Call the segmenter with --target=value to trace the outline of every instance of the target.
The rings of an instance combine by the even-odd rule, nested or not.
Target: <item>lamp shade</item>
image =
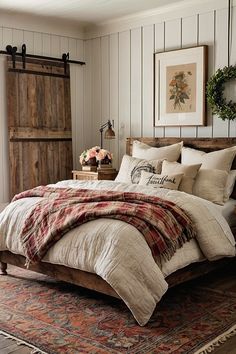
[[[101,135],[101,149],[103,146],[103,132],[106,127],[108,127],[104,134],[104,138],[107,139],[114,139],[115,137],[115,133],[112,128],[112,124],[110,120],[109,119],[106,123],[102,124],[99,130]]]
[[[111,127],[110,127],[105,131],[104,136],[104,138],[107,139],[115,139],[115,133]]]

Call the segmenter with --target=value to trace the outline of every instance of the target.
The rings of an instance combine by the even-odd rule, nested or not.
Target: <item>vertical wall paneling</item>
[[[68,43],[68,47],[67,51],[69,51],[70,59],[75,60],[77,59],[77,40],[74,38],[69,38]],[[62,45],[61,44],[62,48],[62,52],[65,47]],[[63,42],[65,43],[64,40]]]
[[[175,20],[167,21],[165,24],[165,50],[167,51],[181,48],[181,19],[177,19]],[[166,127],[165,130],[165,136],[168,137],[179,137],[180,135],[180,128],[178,127]]]
[[[8,147],[7,112],[6,87],[6,58],[2,57],[0,59],[0,94],[0,121],[1,127],[0,125],[1,135],[1,158],[0,169],[1,167],[0,175],[3,182],[0,187],[0,198],[1,198],[0,202],[5,202],[9,201],[9,176],[8,151]],[[9,28],[2,28],[2,48],[5,49],[8,44],[13,44],[13,30]]]
[[[92,131],[93,127],[92,120],[92,40],[88,40],[84,42],[84,56],[86,64],[84,68],[84,132],[83,130],[84,136],[84,149],[86,149],[92,146]]]
[[[214,34],[214,23],[215,15],[213,10],[212,12],[204,13],[199,15],[199,45],[203,45],[204,44],[208,45],[208,79],[214,72],[214,60],[215,62],[214,53],[215,53],[214,46],[215,37]],[[212,128],[213,120],[212,113],[210,109],[208,108],[206,113],[207,115],[207,126],[203,127],[198,127],[197,130],[197,136],[200,137],[212,137],[213,131],[213,126]]]
[[[61,57],[63,53],[67,53],[69,50],[69,41],[68,37],[59,37],[59,57]],[[71,60],[72,58],[72,54],[70,54]]]
[[[182,19],[182,48],[192,47],[197,45],[198,43],[198,17],[197,15],[195,16],[187,17]],[[181,127],[181,137],[195,137],[196,135],[196,127]]]
[[[234,7],[232,11],[232,39],[230,45],[230,64],[232,65],[236,65],[236,21],[236,7]],[[230,137],[235,137],[236,135],[236,120],[229,122],[229,133]],[[236,93],[236,86],[235,84],[231,84],[231,96],[234,101],[235,101]]]
[[[163,23],[159,23],[155,24],[155,30],[154,35],[155,41],[154,45],[155,45],[154,51],[155,53],[160,52],[164,52],[165,48],[165,26],[164,21]],[[163,127],[156,127],[155,130],[155,136],[158,137],[163,137],[165,134],[165,128]],[[155,101],[155,96],[154,99]]]
[[[101,97],[101,124],[106,123],[108,119],[110,119],[109,95],[110,91],[109,87],[110,81],[109,75],[110,73],[109,67],[110,63],[109,58],[109,36],[105,36],[101,38]],[[107,140],[103,139],[103,147],[109,150],[110,148],[110,140]],[[99,131],[98,134],[99,136]]]
[[[119,161],[125,153],[126,149],[126,137],[130,135],[130,31],[126,31],[119,33]]]
[[[50,51],[50,55],[52,55],[52,56],[60,58],[61,56],[60,39],[60,37],[56,35],[51,35],[50,38],[51,46]]]
[[[130,60],[131,64],[130,69],[130,107],[131,129],[131,133],[130,131],[131,136],[141,136],[142,132],[142,28],[131,29],[131,56]]]
[[[95,145],[99,145],[100,143],[100,136],[99,131],[101,124],[102,120],[101,113],[101,97],[102,99],[101,92],[101,38],[97,38],[92,40],[92,91],[91,89],[92,95],[92,144]]]
[[[34,39],[34,48],[33,50],[34,54],[38,55],[42,55],[43,53],[43,37],[42,33],[36,32],[33,33]]]
[[[214,59],[215,72],[218,68],[222,68],[228,65],[228,47],[227,42],[228,34],[227,30],[228,20],[228,13],[227,9],[223,9],[215,11],[215,54],[214,52],[215,60]],[[224,121],[216,116],[213,116],[213,136],[226,137],[228,136],[229,126],[229,121]]]
[[[73,161],[73,168],[77,168],[78,161],[77,146],[77,123],[76,96],[76,88],[77,84],[76,71],[76,65],[70,65],[70,78],[71,98],[71,105],[72,125],[72,141]],[[69,51],[71,59],[75,59],[76,57],[76,39],[69,39],[68,48],[69,46]]]
[[[143,90],[142,94],[143,100],[143,109],[142,132],[143,136],[150,137],[154,136],[154,115],[153,117],[154,109],[153,111],[154,103],[153,76],[154,72],[153,68],[154,38],[154,25],[143,26],[143,71],[142,69],[143,75],[143,84],[142,86]]]
[[[51,48],[51,36],[49,34],[43,33],[42,36],[42,55],[49,56],[50,56],[53,51]]]
[[[6,90],[6,76],[5,63],[5,59],[2,55],[0,58],[0,79],[1,77],[0,84],[0,120],[0,174],[1,178],[0,191],[0,202],[7,202],[9,199],[9,185],[8,156],[8,143],[7,120],[7,114],[6,109],[7,111]],[[5,32],[1,27],[0,30],[0,48],[4,48],[7,44],[11,43],[12,32],[10,31]]]
[[[114,127],[116,138],[110,142],[110,148],[113,155],[113,166],[117,168],[119,167],[119,161],[118,163],[119,157],[119,64],[118,60],[119,56],[119,42],[118,33],[110,34],[109,41],[109,58],[110,64],[109,62],[110,75],[109,73],[110,81],[110,86],[109,84],[110,91],[109,95],[110,99],[110,118],[114,123]]]
[[[21,47],[23,43],[24,38],[24,34],[23,30],[13,29],[12,38],[12,44],[16,46],[17,46],[19,52],[20,50],[21,52]]]
[[[3,130],[4,124],[4,113],[3,109],[4,105],[3,86],[3,84],[1,83],[2,79],[0,82],[0,92],[2,93],[0,96],[0,170],[2,173],[4,165],[3,163],[4,155],[4,143],[3,145],[4,134]],[[2,178],[3,182],[1,187],[0,188],[0,200],[4,200],[4,178]],[[2,77],[2,73],[4,65],[4,58],[0,58],[0,77]],[[3,30],[1,26],[0,28],[0,48],[3,49],[3,45],[2,41],[3,37]]]
[[[84,132],[83,109],[84,105],[83,94],[84,83],[83,79],[84,71],[84,67],[79,66],[71,64],[70,69],[71,97],[71,105],[72,127],[72,136],[73,158],[73,165],[74,169],[80,168],[79,157],[82,151],[85,149],[84,144]],[[67,39],[66,37],[63,37],[60,44],[62,53],[70,52],[70,58],[76,60],[84,60],[84,46],[83,41],[72,38]]]
[[[2,47],[5,51],[6,46],[9,44],[13,44],[13,30],[9,28],[3,28],[2,31]]]
[[[120,138],[112,142],[115,154],[121,158],[125,150],[124,145],[125,138],[130,135],[157,136],[161,137],[168,136],[198,137],[227,136],[236,136],[236,122],[224,122],[216,117],[212,118],[211,110],[207,110],[207,126],[203,127],[192,126],[188,127],[153,127],[153,108],[154,104],[153,89],[154,76],[153,67],[153,53],[196,46],[197,45],[209,45],[208,72],[208,78],[212,75],[218,67],[224,67],[227,63],[227,1],[225,1],[225,8],[197,12],[191,15],[182,11],[182,17],[159,22],[141,27],[136,27],[124,32],[116,32],[109,35],[110,47],[110,118],[116,120],[117,125],[115,129]],[[236,64],[236,8],[234,7],[233,12],[231,60],[231,64]],[[236,89],[234,84],[229,85],[231,93],[231,97],[234,101]],[[104,79],[101,66],[102,80],[106,80],[107,72]]]
[[[71,96],[71,107],[72,129],[72,138],[73,160],[73,168],[76,169],[80,168],[79,158],[80,154],[84,149],[84,143],[83,110],[83,75],[84,69],[82,66],[70,64],[70,80],[71,88],[70,86]],[[60,37],[60,56],[64,53],[69,52],[70,58],[76,60],[84,60],[84,45],[82,40],[78,40],[73,38],[64,37]]]
[[[79,161],[79,157],[81,153],[85,147],[85,141],[86,131],[84,128],[84,121],[85,123],[84,116],[84,70],[86,65],[84,66],[76,65],[72,65],[76,73],[75,97],[76,101],[76,114],[72,117],[72,121],[76,120],[76,129],[74,133],[73,131],[74,137],[74,142],[72,137],[72,142],[75,146],[75,163],[74,168],[78,168],[81,167]],[[84,44],[82,40],[78,39],[76,41],[76,59],[84,61]]]
[[[5,98],[6,96],[6,81],[5,58],[1,56],[0,61],[0,78],[1,76],[0,85],[0,93],[1,91],[0,98],[0,137],[1,135],[0,147],[1,151],[0,156],[0,172],[1,176],[0,193],[0,202],[7,202],[9,197],[9,184],[8,155],[8,140],[7,121],[6,116],[7,118],[7,103]]]
[[[34,54],[34,33],[30,31],[24,31],[23,34],[23,43],[21,44],[25,43],[27,44],[26,51],[31,54]]]

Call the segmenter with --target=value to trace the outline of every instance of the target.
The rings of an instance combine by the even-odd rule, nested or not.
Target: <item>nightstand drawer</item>
[[[103,170],[95,172],[74,170],[72,171],[73,177],[73,179],[82,180],[114,180],[116,177],[118,172],[114,170],[111,171],[107,170]]]

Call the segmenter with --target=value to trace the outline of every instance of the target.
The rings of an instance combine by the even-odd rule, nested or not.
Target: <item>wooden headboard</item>
[[[160,147],[169,145],[177,143],[183,140],[184,146],[189,147],[207,152],[217,151],[218,150],[228,148],[232,146],[236,146],[236,138],[173,138],[147,138],[133,137],[131,138],[127,138],[126,143],[126,153],[130,155],[132,154],[132,150],[133,140],[137,140],[147,144],[153,147]],[[236,185],[232,194],[232,198],[236,199]],[[232,169],[236,169],[236,158],[235,158],[232,165]]]

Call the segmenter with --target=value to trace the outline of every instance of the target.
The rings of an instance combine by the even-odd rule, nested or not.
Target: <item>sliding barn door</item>
[[[8,62],[7,83],[8,105],[9,146],[10,180],[10,197],[24,190],[32,188],[38,185],[44,185],[50,183],[54,183],[60,180],[71,178],[72,162],[71,115],[70,98],[70,85],[69,66],[64,73],[64,67],[61,63],[28,59],[27,60],[25,69],[22,69],[22,61],[16,61],[14,69],[12,61],[9,57]]]

